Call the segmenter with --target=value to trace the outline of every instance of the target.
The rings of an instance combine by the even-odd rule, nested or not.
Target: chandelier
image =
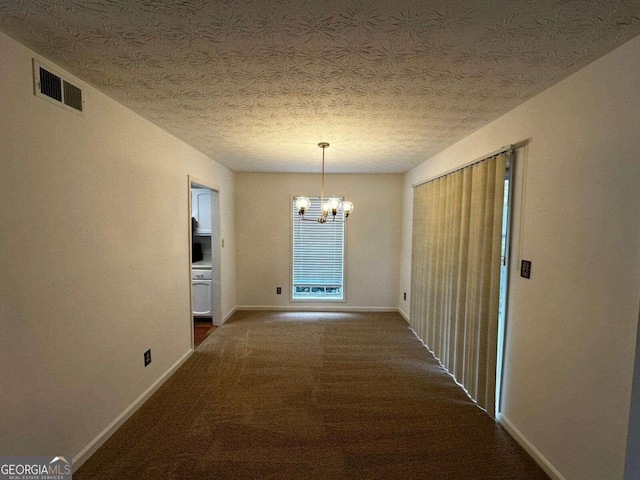
[[[325,203],[324,194],[324,176],[325,154],[325,150],[330,144],[326,142],[321,142],[317,145],[322,149],[322,163],[321,186],[321,216],[318,218],[305,218],[305,211],[310,207],[311,203],[309,197],[298,197],[296,200],[296,206],[300,219],[306,221],[315,221],[319,223],[326,223],[330,213],[332,217],[332,221],[336,221],[337,212],[341,209],[344,215],[344,223],[354,208],[353,203],[348,201],[341,201],[337,198],[330,198]]]

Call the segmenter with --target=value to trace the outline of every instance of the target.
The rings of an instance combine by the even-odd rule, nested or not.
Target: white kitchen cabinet
[[[212,297],[211,282],[212,274],[211,270],[205,269],[192,269],[192,292],[193,314],[194,317],[212,317]]]
[[[192,196],[192,215],[196,220],[197,222],[194,234],[199,235],[210,235],[212,231],[211,198],[211,190],[207,189],[194,188],[191,190]]]
[[[193,317],[199,317],[203,316],[208,317],[212,317],[211,281],[205,281],[193,280],[192,283],[193,305]]]

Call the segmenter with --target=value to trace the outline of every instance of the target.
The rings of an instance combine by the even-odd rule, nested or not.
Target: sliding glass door
[[[509,190],[508,175],[511,153],[505,152],[416,187],[414,191],[411,303],[411,324],[416,332],[450,372],[467,391],[491,416],[495,416],[497,383],[501,362],[502,342],[498,341],[504,329],[504,315],[506,307],[506,265],[508,248]]]

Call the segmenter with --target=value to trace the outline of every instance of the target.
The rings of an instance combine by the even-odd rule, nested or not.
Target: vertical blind
[[[343,215],[340,210],[336,216],[336,221],[332,221],[331,214],[324,224],[313,221],[301,221],[294,204],[298,197],[294,197],[292,205],[293,239],[293,298],[325,298],[342,299],[344,295],[343,286],[344,262],[344,230]],[[317,218],[321,216],[320,197],[310,197],[311,205],[304,215],[308,218]]]
[[[473,399],[493,417],[495,413],[496,368],[504,187],[507,153],[503,153],[414,188],[410,323],[416,332]]]

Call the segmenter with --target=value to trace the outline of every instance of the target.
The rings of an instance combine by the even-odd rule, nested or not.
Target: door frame
[[[188,236],[188,258],[189,266],[188,270],[189,274],[188,282],[189,290],[189,322],[191,334],[191,347],[194,348],[193,294],[192,289],[192,224],[191,220],[192,216],[192,188],[204,188],[212,191],[211,202],[211,213],[212,217],[211,221],[212,277],[211,289],[212,295],[212,324],[222,324],[222,302],[221,273],[222,263],[221,254],[220,207],[220,187],[212,184],[204,180],[188,175],[187,180],[188,211],[187,214]]]
[[[499,311],[497,335],[496,378],[495,411],[496,419],[501,414],[504,384],[504,374],[507,356],[506,352],[507,342],[507,327],[509,296],[511,276],[511,265],[514,209],[514,196],[516,177],[516,149],[508,151],[504,182],[506,184],[504,200],[504,208],[503,227],[505,231],[505,255],[501,263],[500,286],[500,294],[499,303],[503,306]]]

